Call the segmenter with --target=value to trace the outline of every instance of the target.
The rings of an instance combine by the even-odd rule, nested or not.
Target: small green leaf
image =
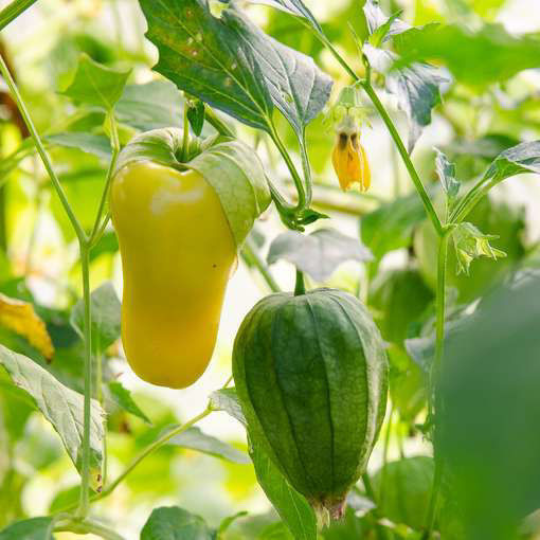
[[[258,482],[296,540],[317,540],[317,523],[314,511],[304,497],[292,488],[278,469],[261,449],[251,444],[250,453],[255,469]]]
[[[210,396],[210,406],[213,410],[226,412],[241,423],[242,425],[246,426],[247,422],[241,408],[236,392],[235,388],[226,388],[213,392]]]
[[[209,455],[227,460],[233,463],[242,464],[246,464],[251,463],[247,454],[227,444],[212,436],[206,434],[197,427],[193,427],[180,434],[172,438],[169,443],[178,446],[198,451]]]
[[[202,518],[178,507],[163,507],[153,510],[153,511],[141,532],[140,540],[214,540],[214,533]]]
[[[436,171],[439,179],[448,198],[452,200],[458,195],[461,186],[460,182],[455,179],[455,165],[449,162],[448,158],[439,150],[435,147],[436,157]]]
[[[193,132],[196,136],[200,136],[204,125],[205,115],[205,107],[202,101],[197,99],[189,106],[187,114],[190,126]]]
[[[131,392],[127,389],[118,381],[113,381],[108,383],[108,387],[112,401],[122,409],[127,412],[141,419],[146,423],[151,424],[150,420],[137,404],[131,395]]]
[[[332,229],[320,229],[307,236],[294,231],[289,231],[278,236],[271,244],[267,260],[270,265],[283,258],[293,264],[300,270],[306,273],[319,282],[325,282],[344,261],[355,260],[361,262],[371,261],[373,257],[368,249],[363,246],[359,239],[352,238]]]
[[[33,361],[0,345],[0,363],[5,369],[14,384],[30,396],[36,408],[40,410],[58,433],[72,461],[79,471],[82,465],[82,451],[84,396],[64,386],[49,373]],[[93,400],[91,412],[90,437],[91,477],[92,486],[96,489],[100,486],[104,431],[103,421],[105,413],[97,402]]]
[[[0,531],[0,540],[53,540],[53,535],[54,521],[52,517],[40,517],[17,522]]]
[[[483,178],[491,180],[493,184],[498,183],[509,177],[524,173],[533,173],[540,174],[540,141],[525,142],[504,151],[495,159],[488,169]]]
[[[249,515],[247,511],[242,511],[237,513],[222,520],[219,526],[217,534],[219,538],[229,529],[234,522],[241,518],[245,517]]]
[[[95,155],[105,160],[109,160],[111,157],[111,146],[108,138],[100,135],[95,135],[90,133],[74,132],[65,132],[46,136],[45,140],[50,143],[64,147],[75,148],[84,152]]]
[[[92,340],[95,350],[103,351],[120,338],[121,332],[121,303],[111,282],[106,282],[91,293]],[[81,299],[73,308],[71,318],[71,324],[80,335],[84,336],[84,303]]]
[[[373,46],[378,47],[393,36],[403,32],[412,27],[398,18],[401,13],[399,11],[388,18],[380,7],[378,0],[366,0],[363,9],[370,36],[369,41]]]
[[[82,54],[77,69],[74,79],[70,85],[63,93],[65,95],[75,101],[84,104],[99,107],[109,111],[113,109],[116,103],[122,95],[126,82],[130,75],[131,71],[118,71],[104,66],[94,61],[87,54]]]
[[[309,22],[314,29],[318,32],[323,32],[318,22],[314,16],[301,0],[250,0],[251,3],[268,5],[274,7],[290,14],[304,19]]]
[[[465,222],[456,226],[452,233],[452,237],[456,253],[456,257],[458,274],[462,272],[468,275],[471,262],[475,259],[484,256],[494,259],[506,257],[506,253],[491,246],[489,241],[499,237],[494,235],[483,234],[480,230],[471,223]]]

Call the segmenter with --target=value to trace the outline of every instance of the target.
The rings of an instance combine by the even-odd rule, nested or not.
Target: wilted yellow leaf
[[[51,359],[54,353],[54,348],[44,322],[35,312],[32,304],[0,294],[0,324],[20,335],[26,338],[37,350],[41,352],[46,359]]]

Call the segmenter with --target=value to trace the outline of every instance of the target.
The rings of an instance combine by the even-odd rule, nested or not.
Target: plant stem
[[[265,263],[260,256],[252,240],[248,237],[243,250],[244,254],[257,269],[272,292],[280,292],[281,289]]]
[[[483,178],[471,189],[454,210],[451,215],[451,223],[458,223],[462,222],[478,203],[489,191],[495,185],[491,181],[487,181]]]
[[[444,472],[444,464],[436,459],[435,466],[434,479],[431,494],[430,501],[427,513],[426,524],[426,529],[422,536],[422,540],[430,540],[435,525],[437,513],[438,499],[442,483],[442,479]]]
[[[91,306],[89,272],[89,246],[83,243],[80,254],[83,282],[84,320],[84,343],[85,347],[84,366],[84,420],[82,450],[81,487],[79,506],[77,516],[84,518],[88,515],[89,508],[90,470],[90,435],[91,413],[92,385],[92,350],[91,327]]]
[[[297,269],[296,272],[296,280],[294,294],[296,296],[306,294],[304,278],[304,274],[301,270]]]
[[[0,31],[4,29],[8,25],[26,10],[34,4],[35,4],[37,0],[14,0],[1,11],[0,12]]]
[[[90,519],[86,519],[82,520],[70,518],[66,518],[65,520],[59,520],[57,524],[55,525],[54,530],[58,532],[73,532],[77,534],[94,534],[106,540],[124,540],[124,537],[123,537],[114,531],[95,521]]]
[[[363,80],[358,76],[329,41],[325,35],[319,32],[315,33],[320,40],[329,50],[344,69],[357,83],[360,83],[387,127],[414,184],[423,202],[426,212],[431,220],[439,236],[443,234],[443,228],[439,218],[434,208],[430,198],[413,164],[402,140],[394,124],[370,83],[369,79]]]
[[[270,136],[283,158],[290,172],[298,194],[298,202],[296,208],[297,212],[305,209],[307,204],[306,193],[303,182],[299,175],[297,170],[277,131],[272,123],[272,129]]]
[[[184,99],[183,116],[183,129],[182,152],[182,162],[186,162],[188,157],[189,135],[189,123],[188,114],[189,108],[186,99]]]
[[[209,122],[214,128],[217,132],[226,137],[234,138],[235,134],[231,128],[227,124],[221,120],[214,110],[209,106],[205,104],[205,120]]]
[[[6,82],[27,127],[34,141],[34,143],[61,202],[78,239],[80,244],[86,243],[86,235],[80,223],[74,213],[71,207],[61,184],[52,166],[51,161],[31,118],[17,87],[6,65],[4,58],[0,54],[0,71]]]
[[[373,88],[370,84],[363,83],[362,86],[372,102],[386,126],[408,171],[417,191],[421,198],[428,216],[431,220],[436,231],[440,237],[443,233],[443,227],[430,198],[413,164],[402,140],[393,122]]]

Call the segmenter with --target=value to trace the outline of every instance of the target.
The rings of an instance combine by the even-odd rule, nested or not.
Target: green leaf
[[[296,540],[317,540],[317,523],[314,511],[304,497],[295,490],[286,480],[279,470],[261,449],[251,444],[250,453],[255,469],[258,482]]]
[[[370,250],[378,261],[388,252],[410,246],[412,242],[412,235],[415,228],[425,217],[425,211],[421,201],[416,193],[406,197],[402,197],[382,206],[361,219],[361,239]]]
[[[394,43],[398,52],[403,55],[403,61],[397,65],[430,59],[437,60],[445,64],[458,81],[483,89],[490,84],[501,83],[526,69],[538,67],[538,57],[540,53],[540,41],[532,35],[526,35],[515,37],[508,33],[502,25],[488,24],[474,31],[456,24],[447,26],[430,25],[421,29],[412,29],[395,37]]]
[[[436,157],[436,172],[443,188],[446,194],[449,199],[455,199],[459,192],[461,184],[455,177],[455,165],[449,162],[447,157],[439,150],[435,147]]]
[[[314,16],[301,0],[250,0],[252,3],[268,5],[276,8],[293,15],[304,19],[309,22],[314,29],[318,32],[323,32],[318,22]]]
[[[384,14],[377,0],[366,0],[363,9],[367,24],[369,33],[369,43],[375,47],[379,46],[393,36],[403,32],[409,29],[410,25],[398,19],[400,12],[398,12],[389,17]]]
[[[79,471],[82,465],[82,451],[84,396],[64,386],[45,370],[33,361],[24,356],[13,352],[0,345],[0,364],[4,367],[14,384],[30,396],[34,404],[51,424],[58,433],[72,461]],[[100,405],[94,399],[92,402],[90,432],[91,481],[94,488],[98,488],[101,481],[101,467],[103,456],[103,450],[102,446],[104,435],[103,419],[105,414]]]
[[[383,493],[383,498],[379,501],[378,509],[381,514],[397,524],[404,524],[417,530],[423,529],[426,524],[426,510],[429,506],[434,474],[434,459],[427,456],[416,456],[389,463],[380,469],[373,477],[373,486],[376,493]],[[381,492],[381,484],[384,480],[384,486]]]
[[[322,282],[326,281],[343,262],[350,260],[355,260],[361,262],[371,261],[373,257],[368,249],[363,246],[359,240],[345,235],[336,230],[330,229],[319,229],[308,236],[294,231],[289,231],[280,235],[272,242],[267,259],[269,264],[273,264],[282,258],[293,264],[300,270],[311,276],[315,281]]]
[[[506,257],[506,253],[498,249],[494,248],[490,245],[490,240],[498,238],[498,236],[485,234],[471,223],[465,222],[457,225],[452,233],[453,244],[455,248],[458,273],[463,273],[468,274],[471,262],[475,259],[483,256],[494,259]]]
[[[227,444],[212,436],[206,434],[197,427],[193,427],[176,436],[171,439],[169,443],[178,446],[198,451],[209,455],[227,460],[233,463],[244,464],[251,463],[247,454]]]
[[[152,0],[139,0],[148,22],[147,36],[158,48],[161,57],[154,69],[173,81],[179,88],[251,126],[271,132],[270,124],[274,105],[281,111],[295,129],[300,140],[306,124],[318,115],[328,100],[333,81],[316,67],[312,59],[275,41],[255,26],[234,5],[225,10],[220,18],[214,18],[204,0],[186,0],[180,4],[174,0],[164,0],[157,4]]]
[[[87,54],[82,54],[77,69],[74,79],[67,89],[62,93],[75,101],[84,104],[99,107],[108,110],[112,110],[122,95],[126,82],[130,75],[131,71],[118,71],[104,66],[95,62]]]
[[[226,412],[241,423],[242,425],[247,426],[247,423],[237,396],[235,388],[226,388],[214,392],[211,394],[209,399],[212,410]]]
[[[97,156],[105,160],[109,160],[111,157],[111,148],[109,138],[99,135],[94,135],[90,133],[68,132],[64,133],[59,133],[47,136],[45,140],[55,145],[77,149]]]
[[[141,532],[140,540],[214,540],[214,533],[202,518],[178,507],[163,507],[153,510],[153,511]]]
[[[440,69],[425,63],[414,63],[409,66],[398,69],[393,66],[398,57],[392,52],[376,48],[368,44],[364,44],[363,50],[375,70],[386,75],[386,89],[396,96],[399,108],[406,113],[410,126],[408,145],[409,154],[413,149],[416,142],[420,136],[423,128],[431,123],[431,111],[440,101],[441,88],[450,82],[448,78]]]
[[[53,535],[54,521],[52,517],[40,517],[17,522],[0,531],[0,540],[53,540]]]
[[[115,115],[119,122],[126,124],[143,131],[166,127],[183,127],[183,100],[181,94],[173,83],[167,80],[159,80],[139,85],[130,85],[126,86],[122,95],[115,108]]]
[[[245,517],[249,515],[247,511],[242,511],[237,513],[222,520],[219,526],[217,534],[221,540],[223,534],[231,527],[231,525],[239,519]]]
[[[504,151],[498,156],[490,166],[484,176],[485,179],[491,179],[493,184],[500,182],[509,177],[524,173],[533,173],[540,174],[540,141],[525,142]]]
[[[108,382],[108,387],[112,401],[122,409],[127,412],[141,419],[146,423],[151,424],[150,420],[133,399],[130,391],[123,386],[120,382],[116,381]]]
[[[200,136],[204,125],[205,115],[205,107],[202,101],[197,99],[194,103],[190,103],[187,114],[190,126],[193,132],[196,136]]]
[[[91,293],[92,341],[95,349],[102,352],[120,338],[121,332],[121,303],[111,282],[106,282]],[[82,337],[84,334],[84,303],[82,299],[73,307],[71,318],[71,324]]]

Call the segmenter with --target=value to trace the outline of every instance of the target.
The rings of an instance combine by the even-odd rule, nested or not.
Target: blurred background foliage
[[[369,305],[389,346],[391,369],[391,408],[370,466],[378,507],[374,510],[362,483],[353,494],[344,520],[322,533],[327,540],[377,538],[379,518],[394,538],[421,538],[433,477],[433,460],[425,432],[427,398],[425,364],[429,360],[434,318],[435,236],[383,124],[368,107],[371,128],[364,129],[363,140],[371,165],[374,186],[368,195],[340,192],[329,162],[335,135],[320,116],[308,128],[308,148],[315,174],[315,208],[334,217],[332,227],[361,240],[374,256],[372,262],[346,262],[325,284],[358,293]],[[117,109],[123,143],[139,130],[182,124],[182,97],[175,87],[150,71],[158,55],[144,37],[145,22],[134,0],[42,0],[0,34],[0,49],[11,68],[47,146],[70,201],[86,229],[91,227],[100,199],[110,151],[103,112],[74,106],[62,93],[73,78],[81,53],[110,67],[134,70]],[[474,181],[497,154],[521,141],[540,139],[540,6],[533,0],[380,0],[387,14],[402,10],[401,18],[414,25],[445,23],[444,38],[434,43],[425,27],[416,41],[397,44],[407,61],[428,58],[448,70],[452,79],[413,153],[414,162],[434,197],[438,201],[433,146],[440,148],[456,163],[456,177],[463,182]],[[56,351],[50,362],[21,336],[0,325],[0,343],[31,358],[69,387],[82,391],[82,341],[69,322],[80,295],[80,270],[74,235],[8,92],[0,85],[0,294],[30,302],[46,325]],[[484,521],[499,511],[498,530],[513,531],[514,522],[539,506],[537,487],[526,501],[516,497],[506,505],[500,491],[512,491],[512,482],[537,480],[537,434],[526,456],[507,448],[493,449],[480,431],[472,441],[466,438],[485,414],[491,429],[501,429],[496,383],[483,377],[486,372],[509,369],[506,359],[516,357],[517,322],[535,316],[510,295],[487,303],[483,334],[513,329],[503,347],[451,349],[460,362],[448,378],[448,396],[459,403],[449,435],[441,436],[441,445],[466,473],[456,484]],[[154,507],[175,504],[203,516],[212,527],[238,512],[245,512],[223,534],[223,539],[290,538],[257,484],[252,466],[169,445],[145,460],[116,492],[95,506],[95,513],[129,537],[135,539]],[[240,321],[257,299],[269,291],[252,266],[242,261],[227,294],[219,342],[211,368],[195,386],[182,392],[154,388],[137,380],[123,360],[121,346],[115,333],[102,354],[108,427],[109,474],[113,476],[166,427],[203,410],[208,394],[223,384],[229,375],[231,344]],[[77,475],[52,428],[2,378],[0,382],[0,528],[19,518],[38,516],[61,509],[74,500]],[[496,188],[473,212],[470,219],[484,233],[499,235],[492,245],[508,254],[501,262],[485,259],[472,263],[470,276],[458,275],[453,254],[449,264],[449,324],[457,326],[496,285],[537,274],[540,267],[540,183],[524,174]],[[253,19],[276,39],[309,55],[336,80],[336,92],[350,81],[333,58],[300,22],[279,11],[255,5],[248,8]],[[359,0],[307,1],[335,46],[361,74],[363,70],[353,32],[365,37],[366,25]],[[111,280],[119,297],[122,288],[118,243],[110,228],[93,253],[91,280],[93,290]],[[202,429],[244,451],[248,448],[242,427],[223,413],[216,413],[201,424]],[[239,136],[257,147],[272,175],[290,188],[286,168],[261,134],[238,124]],[[536,386],[530,387],[502,424],[510,435],[528,444],[531,430],[519,425],[523,408],[538,412]],[[467,492],[479,464],[483,478],[504,467],[510,452],[518,470],[509,470],[496,488]],[[269,213],[253,240],[264,257],[272,239],[284,230],[276,214]],[[448,501],[437,523],[445,539],[463,538]],[[292,288],[294,274],[289,263],[281,261],[271,267],[283,288]],[[392,96],[381,93],[405,139],[407,122]],[[458,369],[480,359],[478,372],[468,389],[458,385],[467,378]],[[511,402],[527,384],[527,369],[506,397]],[[522,533],[534,538],[535,520],[530,519]],[[291,131],[285,141],[294,150],[297,141]],[[468,458],[452,441],[466,442]],[[458,426],[474,410],[467,430]],[[502,312],[524,316],[499,320]],[[282,130],[289,130],[284,119],[277,119]],[[530,354],[538,359],[537,340]],[[537,326],[526,327],[538,336]],[[484,451],[493,458],[485,464]]]

